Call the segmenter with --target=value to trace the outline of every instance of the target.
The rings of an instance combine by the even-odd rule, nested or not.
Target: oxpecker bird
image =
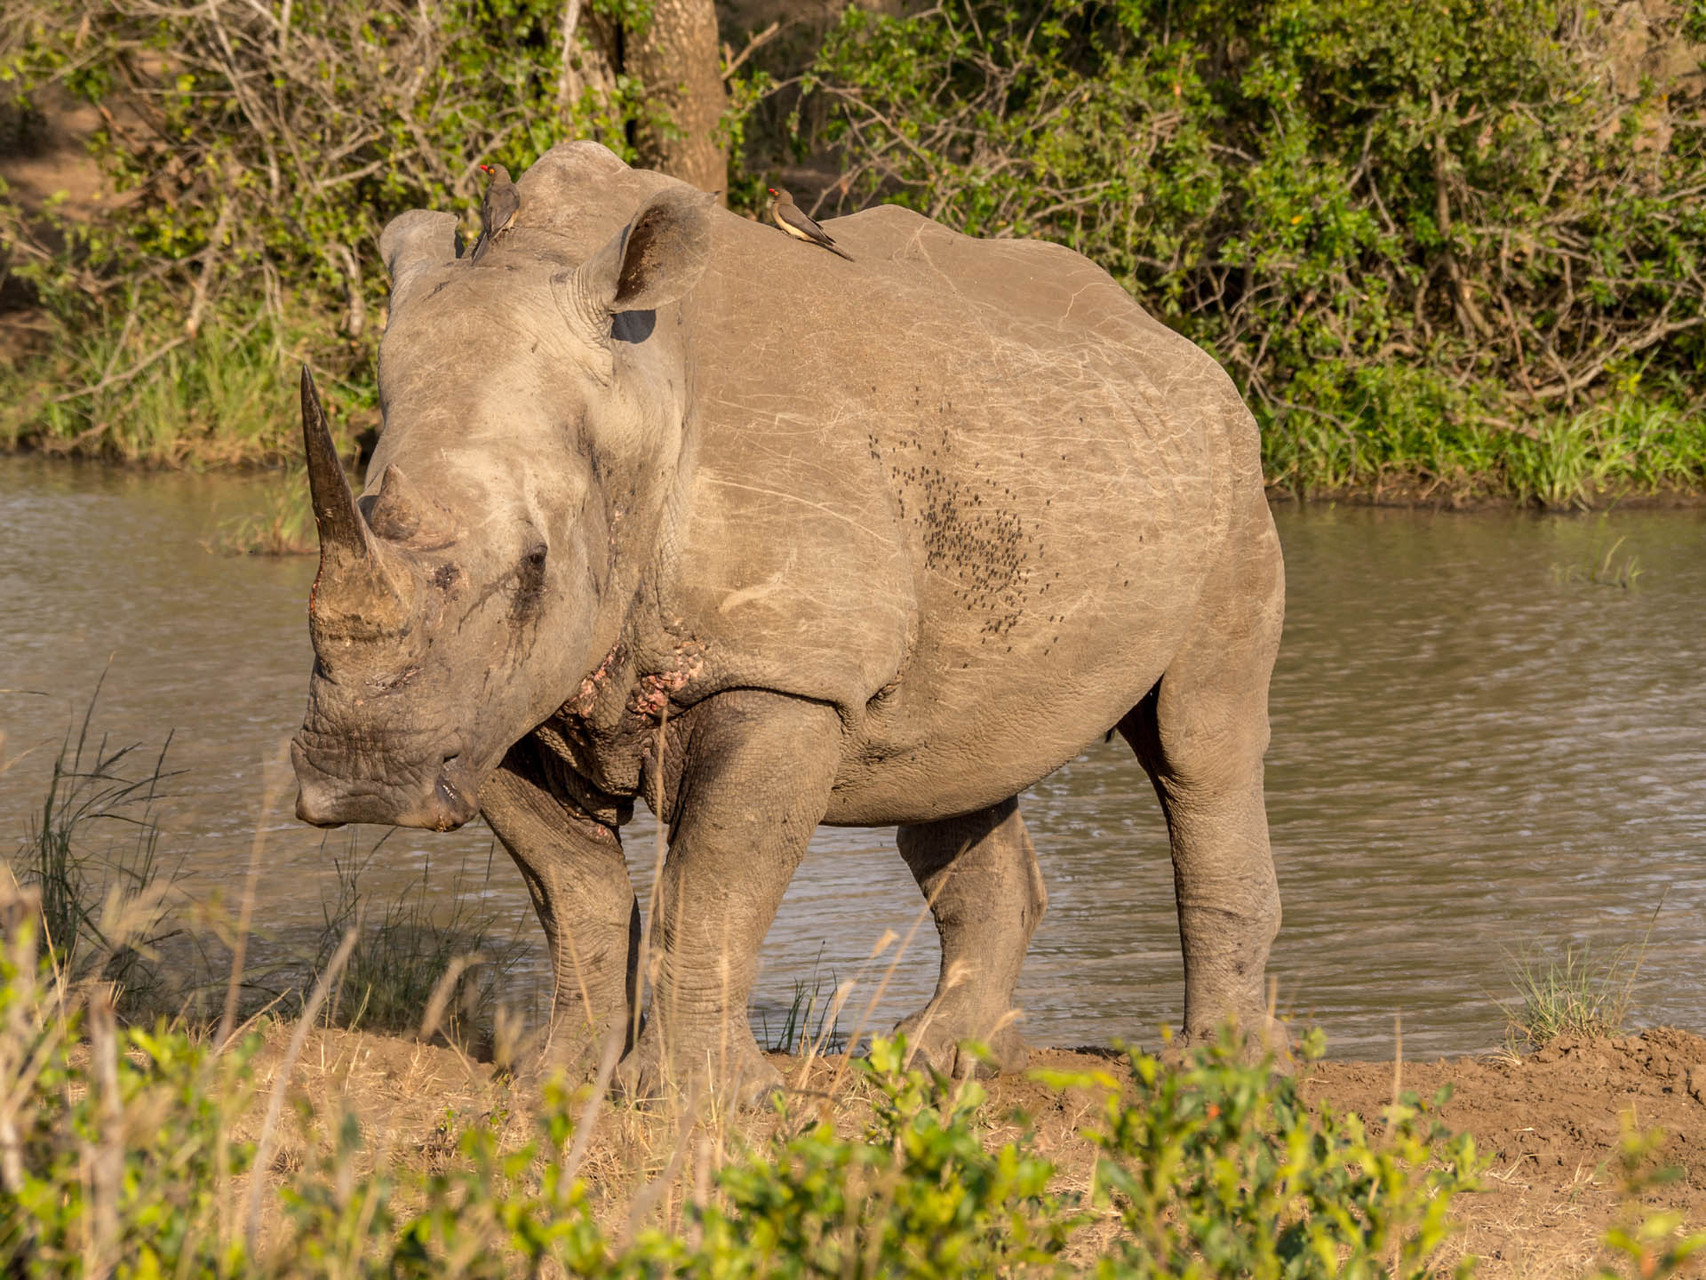
[[[767,190],[771,198],[768,207],[770,219],[785,233],[798,240],[825,248],[850,262],[854,261],[812,218],[798,208],[788,191],[770,186]]]
[[[505,166],[481,163],[478,167],[491,178],[482,203],[481,211],[482,231],[472,255],[477,260],[489,245],[513,225],[521,204],[520,194]]]

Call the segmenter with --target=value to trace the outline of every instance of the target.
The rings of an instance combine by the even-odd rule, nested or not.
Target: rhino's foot
[[[783,1073],[764,1056],[748,1028],[741,1026],[722,1035],[684,1037],[665,1054],[661,1047],[663,1037],[651,1034],[650,1026],[616,1070],[616,1089],[637,1104],[654,1104],[709,1094],[722,1105],[745,1109],[761,1106],[784,1087]]]
[[[1271,1057],[1275,1071],[1289,1075],[1295,1070],[1296,1063],[1291,1051],[1290,1033],[1286,1024],[1277,1018],[1269,1016],[1265,1010],[1250,1017],[1236,1019],[1233,1024],[1239,1047],[1239,1056],[1246,1063],[1255,1064]],[[1160,1056],[1166,1062],[1180,1066],[1191,1049],[1213,1045],[1219,1042],[1224,1023],[1189,1028],[1177,1034]]]
[[[896,1025],[896,1033],[905,1035],[913,1065],[924,1066],[953,1078],[985,1077],[1024,1070],[1029,1054],[1013,1017],[985,1015],[967,1007],[955,1007],[947,1002],[937,1002]],[[969,1052],[964,1048],[974,1042],[988,1049],[988,1056]]]
[[[531,1071],[541,1079],[559,1076],[572,1085],[593,1081],[599,1075],[607,1060],[613,1064],[619,1061],[627,1042],[627,1028],[621,1023],[613,1023],[601,1034],[583,1024],[571,1026],[559,1020],[533,1056]]]

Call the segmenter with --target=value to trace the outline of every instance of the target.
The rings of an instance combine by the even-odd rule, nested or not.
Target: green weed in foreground
[[[1372,1133],[1361,1117],[1303,1103],[1295,1080],[1243,1064],[1237,1039],[1225,1032],[1214,1046],[1191,1054],[1182,1070],[1169,1070],[1153,1057],[1132,1053],[1130,1099],[1110,1092],[1095,1140],[1102,1150],[1096,1181],[1109,1192],[1124,1229],[1098,1274],[1148,1280],[1174,1276],[1245,1277],[1419,1276],[1433,1273],[1429,1261],[1452,1232],[1451,1201],[1458,1192],[1474,1189],[1478,1163],[1472,1138],[1447,1135],[1412,1094],[1385,1109],[1383,1131]],[[1304,1061],[1319,1058],[1325,1042],[1317,1031],[1304,1042]],[[1088,1084],[1094,1077],[1058,1080],[1058,1084]]]
[[[1624,1265],[1604,1265],[1595,1273],[1595,1280],[1623,1280],[1624,1275],[1639,1279],[1672,1276],[1693,1255],[1706,1249],[1706,1232],[1686,1234],[1682,1215],[1669,1209],[1651,1213],[1641,1210],[1642,1198],[1684,1177],[1684,1169],[1656,1164],[1665,1139],[1661,1130],[1641,1130],[1635,1125],[1632,1112],[1624,1117],[1619,1160],[1623,1208],[1618,1222],[1604,1235],[1605,1248]]]
[[[484,1119],[456,1134],[456,1156],[438,1173],[403,1169],[372,1149],[353,1115],[303,1112],[305,1132],[320,1135],[301,1162],[269,1162],[254,1214],[247,1192],[254,1134],[256,1038],[219,1052],[174,1029],[116,1031],[99,992],[60,988],[35,957],[35,903],[16,897],[3,905],[6,945],[0,964],[0,1096],[7,1102],[0,1154],[0,1263],[11,1276],[429,1277],[539,1274],[550,1267],[585,1278],[653,1275],[909,1277],[1066,1274],[1063,1258],[1082,1230],[1116,1213],[1125,1230],[1095,1269],[1107,1278],[1163,1275],[1190,1252],[1228,1276],[1253,1241],[1389,1242],[1414,1275],[1444,1234],[1452,1194],[1467,1184],[1466,1143],[1432,1152],[1413,1110],[1396,1112],[1390,1140],[1330,1117],[1320,1121],[1298,1103],[1295,1084],[1240,1060],[1230,1036],[1176,1072],[1135,1053],[1126,1093],[1112,1077],[1087,1082],[1110,1089],[1096,1189],[1085,1199],[1054,1188],[1054,1169],[1025,1136],[995,1143],[985,1127],[982,1087],[903,1069],[905,1044],[880,1041],[859,1071],[869,1118],[854,1128],[848,1108],[782,1112],[772,1137],[750,1141],[722,1131],[727,1156],[698,1188],[670,1187],[684,1163],[677,1158],[629,1207],[626,1233],[604,1226],[623,1206],[595,1211],[595,1190],[576,1172],[575,1117],[587,1114],[584,1095],[548,1084],[531,1142],[508,1146]],[[1340,1275],[1328,1250],[1252,1275]],[[650,1208],[671,1191],[686,1198],[675,1229],[655,1222]],[[716,1117],[684,1112],[678,1151]]]
[[[926,1278],[1092,1274],[1107,1280],[1172,1277],[1419,1277],[1436,1274],[1455,1195],[1473,1185],[1473,1144],[1444,1135],[1412,1097],[1394,1103],[1379,1126],[1303,1105],[1295,1082],[1244,1061],[1230,1033],[1175,1068],[1133,1051],[1125,1071],[1054,1077],[1045,1083],[1106,1092],[1094,1139],[1102,1152],[1088,1194],[1066,1192],[1018,1119],[1019,1137],[994,1140],[981,1087],[907,1069],[904,1042],[877,1042],[850,1093],[834,1102],[807,1097],[803,1114],[782,1103],[771,1136],[747,1139],[709,1108],[662,1117],[675,1151],[629,1203],[608,1204],[582,1174],[578,1121],[597,1126],[608,1110],[557,1080],[546,1084],[530,1140],[506,1143],[501,1117],[451,1127],[455,1154],[428,1173],[394,1163],[350,1111],[298,1103],[306,1152],[256,1168],[257,1149],[276,1150],[271,1117],[257,1127],[260,1036],[218,1048],[172,1028],[118,1030],[100,988],[63,987],[37,957],[37,903],[15,894],[0,903],[0,1270],[12,1277],[418,1278],[563,1274],[599,1280],[644,1276]],[[1633,1216],[1606,1238],[1644,1280],[1669,1275],[1702,1241],[1682,1239],[1672,1215]],[[688,1177],[683,1151],[712,1149],[725,1153],[702,1177]],[[1645,1177],[1653,1144],[1624,1146],[1632,1187]]]

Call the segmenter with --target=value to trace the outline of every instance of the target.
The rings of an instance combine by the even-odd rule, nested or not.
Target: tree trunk
[[[717,132],[725,106],[716,18],[712,0],[653,0],[651,23],[643,33],[625,32],[622,62],[624,71],[637,77],[646,88],[648,101],[668,114],[673,131],[642,123],[636,140],[641,162],[708,192],[722,192],[727,186],[727,157]]]

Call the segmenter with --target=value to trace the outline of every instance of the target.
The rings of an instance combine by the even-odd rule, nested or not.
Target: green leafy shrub
[[[825,43],[806,84],[818,124],[809,137],[842,150],[846,199],[901,201],[977,235],[1045,236],[1088,254],[1155,311],[1226,363],[1264,424],[1270,477],[1306,489],[1365,484],[1390,470],[1444,480],[1490,472],[1491,487],[1568,501],[1592,486],[1578,463],[1562,481],[1522,469],[1521,446],[1547,447],[1539,423],[1572,419],[1599,393],[1685,410],[1695,421],[1680,470],[1667,466],[1662,479],[1616,464],[1620,447],[1592,451],[1623,483],[1700,483],[1706,467],[1699,400],[1706,387],[1706,208],[1696,196],[1706,178],[1703,102],[1642,74],[1617,47],[1614,12],[1530,0],[1389,5],[1367,0],[1262,0],[1256,5],[1152,0],[948,0],[903,18],[850,9]],[[1652,28],[1652,45],[1700,62],[1674,24]]]
[[[861,1139],[842,1138],[828,1119],[724,1169],[718,1181],[725,1201],[703,1214],[703,1265],[739,1258],[732,1275],[859,1277],[983,1276],[1043,1267],[1058,1256],[1081,1220],[1049,1189],[1054,1167],[1016,1141],[989,1152],[978,1132],[977,1113],[986,1096],[974,1081],[949,1089],[944,1080],[907,1067],[905,1040],[877,1041],[860,1069],[871,1096],[872,1117]]]
[[[74,216],[56,202],[25,210],[0,186],[0,271],[23,283],[60,326],[58,338],[1,380],[0,442],[161,464],[277,462],[292,451],[291,387],[303,358],[353,385],[331,391],[332,409],[359,410],[372,423],[372,354],[382,323],[386,284],[377,239],[389,218],[411,207],[461,208],[474,229],[482,161],[502,161],[519,172],[557,141],[592,136],[629,156],[629,126],[651,118],[638,82],[600,70],[596,54],[564,33],[557,0],[481,0],[477,3],[333,0],[191,7],[168,15],[150,0],[21,0],[0,8],[0,86],[23,103],[59,88],[101,109],[103,122],[90,143],[111,198]],[[643,22],[650,6],[630,0],[588,0],[588,18]]]
[[[260,1043],[251,1039],[221,1055],[164,1026],[118,1030],[109,1004],[97,991],[87,1012],[72,1000],[52,969],[37,962],[38,905],[16,896],[0,904],[0,1097],[0,1261],[9,1276],[77,1276],[91,1273],[141,1276],[230,1274],[241,1258],[224,1227],[235,1199],[234,1180],[245,1172],[254,1150],[234,1133],[252,1095],[246,1066]]]
[[[1294,1077],[1271,1077],[1272,1059],[1250,1067],[1237,1037],[1226,1031],[1212,1047],[1192,1054],[1182,1070],[1167,1070],[1151,1055],[1131,1053],[1134,1098],[1110,1096],[1096,1140],[1104,1154],[1097,1168],[1097,1182],[1111,1193],[1125,1229],[1098,1274],[1144,1280],[1183,1276],[1300,1280],[1304,1277],[1422,1276],[1433,1274],[1432,1258],[1451,1231],[1450,1207],[1456,1193],[1474,1189],[1477,1164],[1472,1138],[1448,1136],[1411,1094],[1387,1109],[1383,1135],[1371,1136],[1361,1117],[1303,1103]],[[1319,1057],[1324,1044],[1316,1032],[1304,1045],[1305,1062]]]
[[[769,1134],[746,1139],[692,1104],[658,1124],[674,1133],[660,1171],[626,1202],[610,1203],[582,1172],[583,1140],[606,1111],[587,1090],[546,1083],[530,1137],[512,1138],[506,1104],[470,1123],[444,1122],[455,1151],[425,1171],[394,1160],[348,1108],[297,1103],[302,1149],[272,1160],[275,1092],[256,1140],[257,1078],[286,1088],[301,1040],[265,1073],[260,1033],[220,1047],[173,1028],[119,1030],[99,989],[65,989],[36,955],[39,905],[24,895],[0,899],[0,1262],[8,1276],[422,1278],[564,1274],[599,1280],[660,1275],[933,1278],[1066,1275],[1075,1246],[1098,1277],[1414,1277],[1432,1274],[1456,1193],[1472,1185],[1473,1143],[1443,1135],[1412,1098],[1394,1103],[1377,1133],[1356,1117],[1303,1105],[1295,1082],[1245,1060],[1231,1035],[1172,1068],[1133,1052],[1129,1081],[1102,1074],[1052,1077],[1052,1084],[1104,1091],[1094,1187],[1086,1200],[1064,1193],[1020,1120],[1015,1137],[992,1139],[982,1087],[907,1068],[905,1042],[878,1042],[860,1069],[862,1086],[834,1104],[807,1099],[806,1117],[783,1105]],[[1606,1241],[1642,1277],[1670,1275],[1701,1244],[1673,1216],[1633,1210]],[[1654,1138],[1627,1141],[1623,1160],[1632,1198],[1666,1176],[1650,1170]],[[691,1189],[679,1177],[689,1145],[709,1152],[713,1132],[726,1156]]]
[[[1706,1232],[1687,1233],[1682,1214],[1668,1208],[1646,1213],[1640,1205],[1643,1198],[1685,1177],[1685,1170],[1658,1162],[1665,1138],[1660,1130],[1641,1130],[1633,1121],[1633,1111],[1625,1118],[1618,1153],[1623,1209],[1619,1220],[1607,1232],[1602,1243],[1615,1262],[1604,1265],[1595,1273],[1595,1280],[1660,1280],[1679,1273],[1688,1259],[1706,1248]]]
[[[343,329],[357,339],[368,331],[367,311],[384,296],[376,238],[391,215],[413,206],[470,208],[477,203],[478,163],[499,160],[519,170],[560,139],[593,136],[619,149],[641,105],[632,81],[593,84],[573,72],[584,50],[566,47],[555,0],[499,0],[470,4],[312,0],[292,4],[190,8],[167,17],[147,0],[32,0],[8,7],[0,32],[0,78],[33,93],[54,82],[107,110],[93,149],[121,207],[92,221],[57,220],[69,251],[55,251],[15,210],[5,227],[17,272],[54,311],[81,319],[88,307],[147,283],[135,306],[170,300],[195,320],[223,284],[283,306],[285,291],[343,300]],[[614,13],[619,6],[605,2],[588,10]]]

